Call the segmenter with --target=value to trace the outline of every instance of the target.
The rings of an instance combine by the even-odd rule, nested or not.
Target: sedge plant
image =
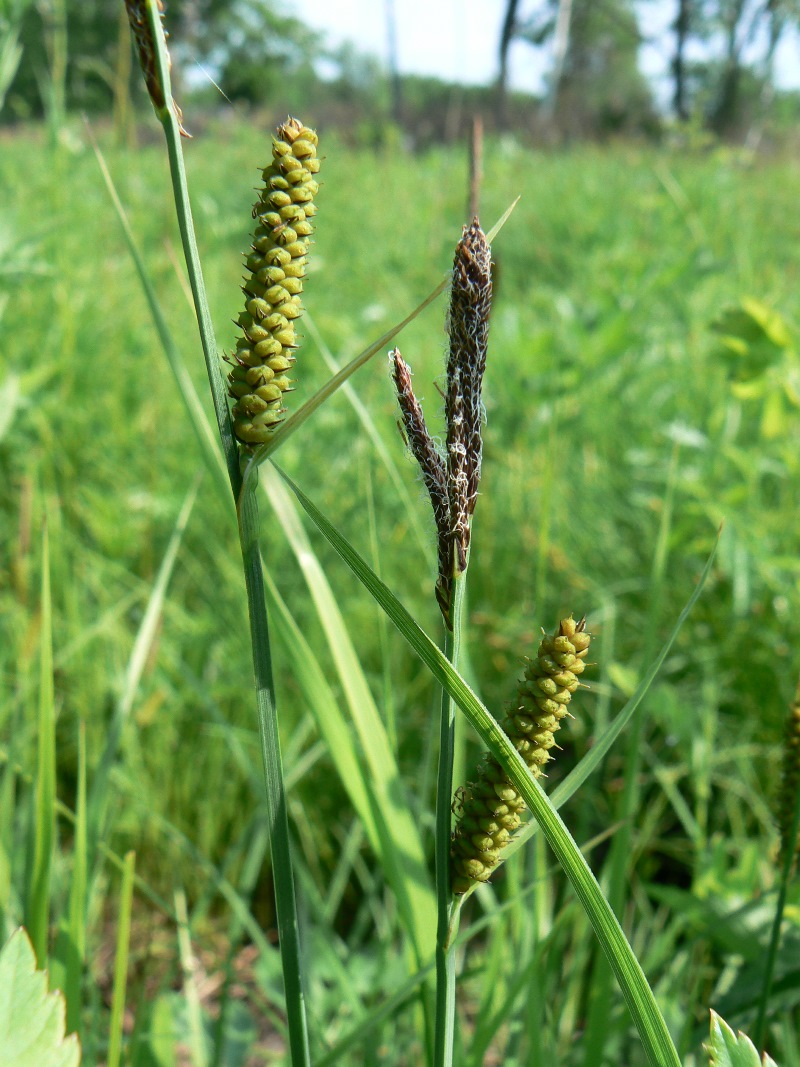
[[[270,819],[270,835],[292,1062],[296,1065],[309,1063],[309,1049],[283,781],[260,550],[255,489],[257,468],[281,443],[281,431],[272,432],[288,382],[275,383],[292,364],[284,352],[294,347],[290,328],[299,295],[282,286],[281,306],[287,303],[293,312],[273,321],[268,289],[284,280],[268,272],[285,265],[273,250],[302,236],[282,210],[292,205],[270,203],[280,217],[264,223],[278,239],[256,233],[253,249],[256,285],[245,286],[247,305],[240,322],[243,331],[228,384],[237,401],[232,420],[222,382],[193,227],[180,144],[183,122],[170,94],[168,58],[158,6],[153,1],[127,4],[151,100],[165,129],[178,217],[226,467],[237,510],[252,637],[258,707]],[[479,444],[471,437],[472,454],[468,457],[465,432],[480,427],[480,383],[485,355],[485,336],[482,356],[467,369],[458,364],[458,348],[452,350],[448,462],[454,483],[447,486],[448,501],[452,500],[457,524],[449,562],[440,568],[437,596],[447,624],[446,654],[426,661],[443,685],[442,736],[448,737],[441,766],[437,824],[437,858],[439,914],[436,1054],[441,1064],[451,1061],[454,1006],[454,975],[450,931],[453,903],[450,899],[450,797],[452,772],[446,769],[453,717],[452,701],[470,710],[472,720],[528,805],[542,818],[548,806],[533,788],[534,779],[512,743],[453,670],[467,556],[470,517],[475,504],[480,466]],[[627,957],[633,964],[624,987],[653,1063],[675,1063],[674,1050],[649,990],[621,932],[573,842],[548,816],[542,824],[561,861],[567,861],[599,933],[618,964]],[[489,252],[478,226],[475,233],[480,276],[488,280]],[[335,376],[326,396],[356,368],[354,360],[345,376]],[[250,451],[257,450],[241,471],[240,450]],[[484,335],[488,320],[488,292],[482,313]],[[304,251],[292,249],[288,260],[303,259]],[[287,432],[302,423],[299,416],[285,425]],[[460,269],[457,257],[456,273],[463,273],[470,286],[469,269]],[[276,165],[284,150],[275,151]],[[306,404],[305,417],[314,409]]]
[[[455,1005],[454,937],[461,896],[490,874],[515,829],[522,804],[529,808],[568,876],[610,962],[652,1065],[676,1067],[677,1053],[644,973],[579,849],[536,780],[570,696],[579,686],[589,642],[583,620],[563,619],[554,635],[546,637],[518,692],[517,705],[502,725],[478,699],[457,671],[472,514],[476,504],[481,462],[481,382],[485,365],[491,286],[489,239],[476,221],[467,229],[457,249],[451,287],[450,336],[445,402],[447,429],[444,457],[436,450],[410,386],[410,371],[397,350],[393,354],[394,376],[409,446],[421,465],[436,519],[439,562],[436,596],[445,624],[444,649],[436,646],[375,574],[294,483],[286,481],[305,511],[391,619],[442,687],[440,764],[437,789],[436,856],[438,928],[435,944],[437,987],[432,1062],[439,1067],[452,1064]],[[294,416],[282,422],[296,345],[294,323],[302,311],[300,300],[316,192],[316,134],[294,119],[280,126],[254,215],[256,223],[239,335],[227,383],[221,373],[192,222],[181,149],[182,119],[171,97],[168,58],[156,0],[130,0],[127,4],[152,102],[165,131],[179,223],[229,484],[236,508],[250,623],[291,1058],[294,1067],[311,1063],[284,784],[281,763],[256,494],[259,468],[350,375],[367,361],[403,324],[356,358]],[[456,705],[465,713],[490,751],[475,783],[458,794],[462,819],[453,837],[451,825],[453,728]]]
[[[257,278],[258,272],[304,260],[304,238],[284,223],[261,223],[254,236],[253,255],[261,257],[248,263],[253,275],[241,319],[243,345],[237,348],[236,364],[228,383],[239,404],[232,419],[218,362],[217,349],[196,242],[180,141],[183,130],[180,111],[172,99],[161,6],[152,0],[130,1],[126,4],[150,99],[165,130],[176,209],[226,468],[236,506],[252,643],[258,716],[269,819],[269,832],[284,979],[290,1050],[293,1067],[308,1067],[310,1056],[285,788],[282,768],[271,651],[258,528],[258,505],[253,482],[245,487],[240,460],[240,442],[246,449],[259,438],[259,428],[270,426],[281,396],[289,387],[278,369],[287,370],[292,360],[283,354],[295,348],[290,316],[282,314],[280,326],[270,320],[272,303],[256,304],[268,290],[268,283]],[[304,127],[289,122],[273,143],[273,161],[264,171],[266,198],[273,193],[268,182],[279,178],[289,157],[306,176],[299,186],[306,206],[313,201],[311,171],[300,162],[315,154],[313,144],[299,136]],[[280,288],[284,303],[295,309],[295,294],[284,284]],[[304,140],[301,158],[291,152],[295,140]],[[291,277],[282,271],[282,282]],[[240,384],[248,388],[240,396]],[[298,207],[305,221],[305,208]]]

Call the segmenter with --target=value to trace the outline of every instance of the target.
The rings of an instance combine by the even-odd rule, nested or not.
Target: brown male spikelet
[[[157,113],[162,112],[166,105],[164,88],[158,70],[156,46],[148,17],[146,0],[126,0],[125,4],[129,23],[137,49],[148,93]],[[186,137],[190,136],[182,127],[182,112],[173,99],[173,106],[181,134]],[[164,19],[164,9],[162,0],[156,0],[156,8],[162,24]],[[167,51],[167,64],[171,66],[171,59]]]
[[[785,862],[788,852],[800,852],[800,836],[796,835],[792,841],[792,833],[796,807],[800,790],[800,683],[787,720],[784,741],[783,762],[780,791],[778,801],[778,824],[780,833],[781,847],[780,851],[781,859]]]
[[[535,659],[527,661],[515,704],[501,726],[535,777],[541,777],[544,765],[552,758],[549,750],[555,745],[554,734],[559,728],[573,694],[580,686],[579,677],[585,669],[590,636],[585,630],[585,618],[577,622],[571,617],[562,620],[554,635],[544,635]],[[479,769],[477,781],[458,791],[453,805],[457,820],[451,847],[451,886],[454,894],[463,895],[478,881],[487,881],[502,858],[501,853],[520,824],[525,804],[518,791],[493,756],[487,755]]]
[[[316,133],[292,117],[279,127],[272,148],[273,160],[263,171],[264,187],[252,212],[257,224],[246,266],[252,276],[244,283],[245,307],[237,321],[243,332],[229,361],[235,365],[228,377],[230,395],[237,401],[232,410],[235,437],[249,450],[265,441],[283,416],[282,397],[294,384],[287,374],[294,363],[297,344],[295,321],[302,314],[301,297],[316,206],[314,200],[318,187],[314,176],[319,170]]]
[[[477,498],[482,456],[482,380],[485,373],[492,290],[491,271],[491,249],[476,217],[470,227],[465,227],[455,251],[447,325],[449,344],[444,393],[446,430],[445,455],[439,453],[425,425],[422,409],[412,390],[410,370],[397,349],[392,352],[393,370],[407,441],[420,466],[432,502],[437,529],[439,567],[436,585],[436,596],[447,627],[452,629],[451,610],[453,577],[466,569],[470,535],[470,524]]]

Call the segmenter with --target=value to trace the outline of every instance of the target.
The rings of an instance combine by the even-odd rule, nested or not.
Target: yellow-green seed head
[[[554,734],[559,728],[573,694],[580,687],[579,676],[583,673],[590,640],[583,619],[577,622],[571,617],[562,620],[556,632],[543,638],[536,659],[527,661],[515,703],[502,725],[505,732],[535,777],[540,777],[555,745]],[[494,758],[488,755],[478,770],[477,781],[458,791],[453,805],[457,820],[451,846],[451,886],[454,894],[463,896],[476,882],[487,881],[502,859],[502,851],[521,824],[525,804],[517,789]]]
[[[264,184],[252,214],[257,223],[250,253],[244,262],[250,274],[243,287],[246,308],[236,320],[243,332],[229,361],[235,365],[228,377],[230,396],[236,401],[232,410],[234,434],[248,451],[265,442],[283,416],[282,395],[290,390],[294,381],[284,373],[292,367],[297,346],[296,321],[302,314],[301,298],[313,225],[309,221],[317,213],[313,199],[319,186],[312,176],[318,172],[317,134],[291,117],[278,128],[272,147],[273,160],[262,172]]]

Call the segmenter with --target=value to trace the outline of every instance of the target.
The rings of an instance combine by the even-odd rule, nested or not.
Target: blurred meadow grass
[[[626,146],[532,153],[507,140],[487,143],[481,216],[487,228],[517,195],[523,198],[494,245],[497,273],[487,374],[484,472],[473,537],[466,639],[469,677],[496,715],[511,696],[523,655],[534,654],[540,630],[571,611],[588,613],[598,667],[547,782],[549,792],[633,690],[688,598],[724,520],[715,571],[645,702],[640,789],[623,920],[685,1059],[697,1054],[710,1004],[737,1026],[750,1019],[747,988],[770,915],[756,898],[776,880],[770,812],[782,723],[800,667],[792,625],[800,607],[797,511],[800,413],[790,404],[778,435],[762,417],[762,401],[737,395],[713,325],[725,309],[750,296],[779,311],[793,336],[798,301],[797,210],[800,170],[792,160],[749,161],[723,150],[693,155]],[[156,1063],[154,1021],[161,1004],[191,1032],[191,1004],[174,929],[162,919],[184,892],[191,929],[211,970],[236,965],[239,939],[260,944],[261,962],[251,965],[252,1011],[231,1023],[264,1037],[264,1017],[280,1030],[280,988],[269,940],[256,941],[273,919],[246,612],[231,516],[204,477],[132,690],[129,661],[185,498],[202,464],[95,161],[80,131],[54,153],[35,129],[4,137],[0,159],[0,347],[0,456],[1,774],[0,907],[6,934],[20,920],[36,749],[43,518],[50,543],[58,798],[73,809],[78,791],[79,724],[85,724],[89,790],[120,702],[129,701],[110,775],[109,809],[100,833],[117,857],[136,851],[130,1003],[138,1012],[132,1063]],[[264,508],[264,555],[277,600],[272,619],[281,720],[315,1039],[334,1043],[401,986],[407,973],[395,907],[330,751],[341,723],[320,732],[320,707],[347,701],[324,628],[278,518]],[[301,401],[329,376],[316,337],[343,363],[410,311],[448,270],[465,215],[466,155],[450,147],[417,156],[357,150],[323,133],[320,209],[305,303],[311,319],[295,370]],[[466,1063],[576,1062],[583,1054],[574,1038],[589,1010],[592,942],[585,920],[538,837],[479,900],[484,909],[511,902],[471,950],[461,1006],[476,1035]],[[284,448],[277,460],[346,535],[431,634],[436,635],[434,544],[422,488],[397,433],[395,397],[380,355],[351,381],[397,471],[389,470],[344,392],[336,395]],[[387,729],[425,849],[432,849],[436,687],[316,533],[308,533]],[[218,342],[232,349],[252,191],[269,153],[269,129],[240,121],[214,124],[185,148],[198,237]],[[205,374],[183,277],[162,146],[146,143],[135,150],[103,149],[187,365],[205,398]],[[89,882],[89,970],[102,992],[84,999],[86,1063],[103,1061],[104,977],[120,883],[111,864]],[[615,750],[563,813],[581,844],[612,830],[625,748]],[[397,340],[431,411],[445,348],[443,299],[412,323]],[[412,1063],[414,1028],[401,998],[376,1042],[358,1041],[341,1063]],[[53,886],[55,914],[66,913],[71,871],[72,825],[61,817]],[[621,1001],[614,1001],[605,1052],[633,1065],[641,1055]],[[789,1026],[773,1035],[783,1064],[800,1063],[797,1038]],[[478,749],[464,736],[458,759],[469,770]],[[609,845],[603,839],[589,857],[600,876]],[[783,997],[796,1013],[797,983]]]

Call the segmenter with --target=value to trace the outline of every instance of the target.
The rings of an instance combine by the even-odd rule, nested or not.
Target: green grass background
[[[780,730],[798,675],[799,417],[776,374],[767,382],[766,399],[784,398],[785,419],[776,435],[762,421],[763,401],[737,398],[711,322],[745,296],[760,299],[792,325],[798,316],[798,166],[792,160],[749,160],[722,150],[696,154],[624,146],[535,152],[492,139],[486,145],[481,215],[487,229],[517,195],[521,201],[494,245],[497,273],[487,376],[484,474],[473,534],[467,630],[468,675],[496,714],[511,697],[521,660],[563,613],[589,614],[596,664],[548,780],[558,782],[633,690],[690,594],[724,521],[714,574],[645,702],[640,805],[632,840],[625,924],[687,1062],[698,1056],[709,1005],[746,1027],[770,910],[762,897],[776,879],[770,803],[776,786]],[[59,799],[75,806],[79,723],[86,724],[89,788],[122,690],[129,656],[183,499],[201,466],[200,452],[162,353],[94,156],[78,128],[56,151],[35,130],[4,135],[0,157],[0,394],[0,719],[6,804],[1,820],[0,909],[7,933],[19,922],[36,739],[43,518],[50,534]],[[137,852],[130,1005],[139,1022],[129,1044],[134,1064],[177,1064],[153,1036],[160,1005],[178,1032],[185,1014],[176,935],[164,913],[185,890],[193,933],[214,973],[241,941],[219,879],[239,889],[249,912],[268,930],[272,915],[246,609],[233,519],[204,477],[111,774],[107,843],[115,853]],[[296,368],[298,406],[328,377],[317,338],[343,363],[409,312],[447,272],[466,212],[466,152],[448,147],[419,156],[356,150],[322,131],[318,229],[305,300],[311,319]],[[296,850],[313,1032],[320,1048],[333,1043],[402,983],[406,972],[396,910],[309,710],[293,630],[278,613],[273,618],[278,690]],[[471,915],[512,902],[471,945],[461,994],[467,1063],[582,1062],[579,1034],[591,1001],[592,934],[538,841],[517,856]],[[351,381],[394,465],[388,469],[346,395],[339,393],[286,446],[278,459],[435,637],[433,530],[421,484],[400,440],[387,362],[380,355]],[[432,850],[437,696],[434,685],[324,543],[309,531],[389,733],[425,845]],[[242,297],[237,287],[258,171],[270,153],[268,127],[236,121],[201,130],[185,148],[199,243],[219,343],[232,350]],[[205,373],[183,276],[164,150],[155,138],[134,151],[103,148],[185,361],[205,398]],[[84,1020],[87,1063],[103,1060],[104,992],[119,877],[108,863],[92,884]],[[299,566],[278,520],[264,507],[264,553],[270,575],[338,699],[342,689]],[[230,1013],[261,1059],[239,1059],[230,1038],[216,1063],[268,1062],[272,1028],[280,1057],[280,999],[275,960],[265,945]],[[440,422],[444,297],[398,338],[431,422]],[[622,746],[563,812],[579,842],[612,832],[624,750]],[[340,1062],[402,1064],[416,1056],[413,1009],[406,1004]],[[616,1000],[605,1049],[614,1062],[642,1062],[623,1004]],[[70,884],[71,826],[60,818],[54,902],[63,911]],[[772,1030],[783,1064],[800,1063],[797,1040],[790,1021]],[[788,1021],[798,998],[797,973],[779,1002]],[[459,766],[473,767],[478,750],[464,737]],[[589,856],[602,873],[607,838]],[[795,353],[777,356],[791,381]]]

